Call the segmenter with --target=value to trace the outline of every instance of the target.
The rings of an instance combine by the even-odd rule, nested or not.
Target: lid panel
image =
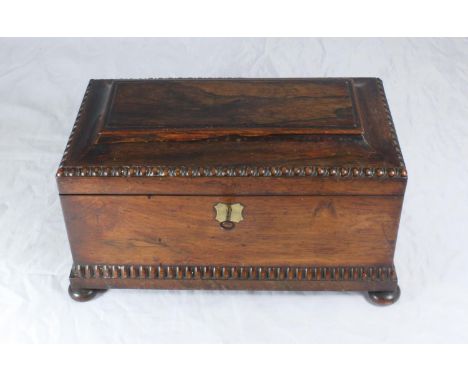
[[[193,140],[234,135],[238,136],[261,137],[270,135],[313,134],[361,134],[362,130],[359,125],[353,105],[353,96],[349,80],[336,80],[332,82],[319,80],[157,80],[155,81],[136,81],[118,82],[114,84],[111,104],[108,110],[105,123],[99,133],[99,140],[107,142],[174,140],[176,141]]]
[[[114,192],[119,192],[120,181],[111,180],[120,177],[125,184],[138,181],[134,178],[145,178],[145,187],[152,188],[163,178],[172,179],[180,177],[182,182],[189,184],[197,178],[204,184],[222,181],[217,178],[232,178],[244,187],[251,179],[268,178],[269,185],[276,186],[275,179],[303,177],[304,182],[314,182],[308,192],[317,187],[316,178],[341,192],[357,192],[350,187],[357,181],[360,192],[372,194],[383,190],[370,190],[368,184],[375,180],[385,188],[386,180],[406,182],[407,174],[381,81],[374,78],[351,78],[347,79],[206,79],[142,80],[91,80],[89,84],[57,174],[62,179],[72,177],[84,187],[87,179],[96,177],[110,186],[115,183]],[[204,192],[202,186],[197,192]]]

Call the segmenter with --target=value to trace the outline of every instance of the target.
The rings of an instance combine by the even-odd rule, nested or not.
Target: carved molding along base
[[[251,266],[242,266],[148,265],[98,265],[74,264],[70,276],[71,286],[76,289],[143,288],[168,289],[224,289],[283,290],[344,290],[377,291],[394,290],[397,285],[397,276],[393,266],[371,267],[365,266],[309,267]]]
[[[70,277],[89,279],[152,279],[175,280],[244,280],[281,281],[285,280],[294,281],[375,281],[396,280],[396,273],[393,266],[377,267],[289,267],[267,266],[206,266],[166,265],[87,265],[75,264],[72,269]]]

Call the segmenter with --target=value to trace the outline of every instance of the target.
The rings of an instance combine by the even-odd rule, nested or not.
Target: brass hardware
[[[244,208],[243,204],[237,203],[232,204],[228,203],[218,203],[214,206],[216,213],[216,217],[215,219],[219,222],[221,227],[226,230],[230,230],[234,228],[236,223],[238,223],[243,220],[242,212]]]

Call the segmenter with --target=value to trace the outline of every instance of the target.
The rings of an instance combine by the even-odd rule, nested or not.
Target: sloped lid
[[[89,84],[57,174],[60,177],[98,178],[133,177],[155,178],[162,177],[323,177],[364,179],[375,178],[392,180],[406,177],[406,171],[381,81],[375,78],[333,79],[169,79],[147,80],[91,80]]]

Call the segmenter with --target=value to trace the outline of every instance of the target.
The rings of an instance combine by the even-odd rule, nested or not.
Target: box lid
[[[403,194],[407,175],[381,80],[374,78],[302,78],[298,79],[166,79],[144,80],[90,80],[57,174],[60,193],[81,193],[242,194],[312,194],[316,193]]]

